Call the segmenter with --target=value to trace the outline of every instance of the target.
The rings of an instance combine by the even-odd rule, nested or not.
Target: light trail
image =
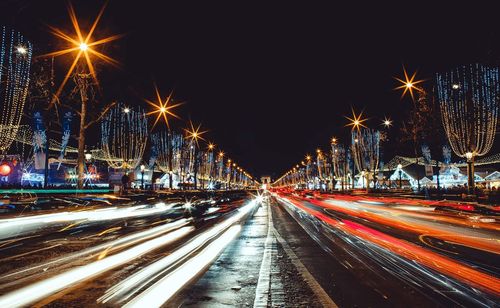
[[[426,234],[443,240],[448,241],[468,247],[496,254],[500,254],[500,241],[496,238],[492,238],[491,235],[482,233],[479,229],[465,228],[459,228],[454,226],[435,222],[457,223],[457,219],[451,219],[448,217],[442,217],[435,213],[430,214],[414,213],[407,211],[371,205],[363,203],[356,203],[349,201],[344,201],[337,199],[330,199],[326,201],[311,199],[304,200],[317,206],[346,214],[398,229],[418,234]],[[498,228],[485,223],[478,223],[465,220],[460,220],[460,226],[464,225],[470,227],[477,224],[488,225],[489,228]]]
[[[237,235],[241,229],[241,225],[234,225],[226,231],[217,239],[210,244],[198,254],[186,262],[169,274],[157,282],[126,304],[124,307],[159,307],[166,302],[205,268],[211,264],[222,251]]]
[[[6,308],[13,307],[25,306],[42,299],[61,290],[101,274],[141,256],[158,248],[172,243],[182,238],[194,230],[194,227],[183,227],[172,232],[138,245],[126,250],[94,262],[87,265],[76,268],[55,276],[33,284],[7,294],[0,297],[0,307]]]
[[[69,225],[59,231],[63,231],[80,224],[106,221],[129,218],[135,218],[158,214],[171,210],[175,204],[166,204],[162,202],[152,205],[143,205],[126,207],[120,208],[116,207],[100,209],[58,213],[37,215],[31,216],[6,219],[0,219],[0,239],[3,239],[26,234],[33,232],[39,229],[51,226],[61,226],[69,223]]]
[[[98,299],[98,302],[106,303],[111,300],[122,302],[126,300],[164,273],[170,267],[183,259],[185,259],[191,254],[205,245],[209,241],[220,234],[232,225],[240,220],[254,209],[255,205],[259,203],[259,199],[251,202],[245,206],[239,209],[237,213],[206,231],[185,244],[181,247],[173,252],[169,255],[153,263],[107,290],[103,297]]]
[[[21,275],[36,271],[41,268],[48,268],[53,266],[56,264],[65,264],[73,260],[91,257],[98,254],[101,255],[104,250],[108,254],[115,250],[122,249],[160,235],[178,228],[183,227],[190,223],[193,219],[180,219],[173,222],[129,235],[97,246],[50,261],[15,272],[3,275],[0,279],[1,280],[9,279],[8,280],[18,279],[20,275]]]
[[[500,295],[500,279],[481,272],[454,260],[411,243],[391,236],[359,224],[348,220],[336,220],[320,212],[307,207],[298,202],[288,198],[282,197],[281,200],[311,215],[335,228],[383,248],[397,255],[413,261],[458,280],[497,296]]]

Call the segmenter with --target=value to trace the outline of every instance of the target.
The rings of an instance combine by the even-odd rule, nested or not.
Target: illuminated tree
[[[115,66],[118,66],[118,62],[98,50],[99,46],[117,39],[123,35],[116,35],[96,40],[94,38],[95,31],[107,5],[105,3],[87,32],[83,32],[71,2],[68,6],[68,11],[73,28],[75,34],[69,34],[57,28],[49,26],[53,35],[59,38],[66,44],[66,48],[46,54],[45,57],[55,57],[70,54],[74,55],[72,63],[58,88],[53,96],[51,104],[61,103],[59,97],[69,79],[73,78],[80,97],[80,110],[75,112],[80,118],[78,141],[78,154],[77,161],[78,187],[82,189],[84,180],[85,156],[85,132],[92,124],[99,121],[114,104],[111,104],[104,108],[98,117],[92,121],[88,121],[87,111],[91,96],[88,92],[95,85],[99,85],[95,68],[94,60],[98,59]]]
[[[9,30],[5,27],[1,27],[0,30],[0,126],[0,152],[3,153],[10,147],[18,132],[21,119],[23,112],[28,90],[32,52],[32,44],[28,41],[18,32],[14,30]]]
[[[358,171],[365,174],[367,181],[367,188],[369,187],[368,182],[371,173],[375,188],[376,182],[376,173],[378,169],[380,149],[380,132],[377,130],[365,128],[364,129],[354,130],[351,132],[352,138],[351,148],[354,161]]]
[[[500,95],[499,74],[499,69],[478,64],[460,66],[451,71],[437,75],[437,93],[441,108],[442,122],[450,145],[454,153],[459,156],[467,159],[468,167],[468,184],[469,194],[474,190],[474,161],[475,157],[484,155],[489,152],[493,144],[496,133]]]
[[[119,103],[108,112],[101,124],[101,137],[102,151],[104,158],[108,163],[110,167],[118,169],[134,169],[140,164],[145,148],[148,134],[147,121],[145,114],[139,107],[136,111],[126,106],[122,103]]]

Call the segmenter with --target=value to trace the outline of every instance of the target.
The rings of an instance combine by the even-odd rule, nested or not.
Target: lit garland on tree
[[[465,157],[467,152],[471,152],[475,156],[481,156],[489,152],[493,144],[497,126],[499,102],[499,74],[498,69],[475,64],[473,65],[463,66],[447,73],[437,75],[438,95],[441,107],[443,124],[452,149],[459,157]]]
[[[359,172],[363,172],[364,171],[369,173],[372,172],[374,177],[375,173],[378,169],[379,162],[380,148],[380,131],[371,129],[364,128],[366,129],[352,130],[352,152],[355,164]]]
[[[18,32],[2,27],[0,30],[0,102],[1,106],[0,123],[0,151],[4,152],[9,148],[17,134],[27,95],[32,54],[32,44],[28,41]]]
[[[101,123],[101,134],[102,150],[104,158],[108,163],[110,167],[120,169],[134,169],[140,164],[145,148],[148,134],[147,125],[147,120],[144,112],[139,109],[137,111],[127,108],[122,102],[112,108]]]
[[[469,189],[474,188],[473,164],[475,156],[482,156],[489,152],[493,144],[496,133],[500,95],[499,74],[498,68],[484,66],[479,64],[472,64],[459,67],[449,72],[437,75],[437,93],[441,108],[443,126],[452,149],[458,156],[467,158],[468,164]]]
[[[158,167],[162,172],[166,173],[171,172],[171,159],[172,152],[170,144],[170,134],[166,131],[161,131],[151,135],[151,140],[152,146],[154,150],[155,156],[155,162]]]

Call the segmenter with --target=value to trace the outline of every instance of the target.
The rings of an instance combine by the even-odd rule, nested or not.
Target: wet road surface
[[[405,200],[339,195],[327,195],[311,197],[282,192],[264,195],[190,201],[149,198],[143,201],[60,209],[20,215],[5,215],[0,218],[0,269],[4,274],[0,279],[0,307],[27,305],[56,307],[124,306],[132,307],[400,307],[496,306],[499,301],[499,225],[496,217],[474,213],[444,212],[432,205]]]

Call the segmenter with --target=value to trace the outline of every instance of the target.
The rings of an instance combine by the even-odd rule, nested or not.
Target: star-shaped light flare
[[[385,117],[383,121],[382,122],[382,126],[383,124],[386,128],[390,128],[388,127],[392,126],[392,120],[389,118]]]
[[[358,129],[356,130],[358,130],[362,127],[366,128],[366,125],[362,123],[368,120],[362,118],[363,114],[363,111],[358,115],[357,116],[353,108],[352,111],[352,118],[346,116],[344,117],[350,121],[351,122],[345,125],[346,126],[351,126],[352,130]]]
[[[146,115],[151,115],[156,114],[157,116],[153,125],[153,129],[162,116],[168,128],[170,129],[169,123],[168,116],[171,116],[175,118],[180,119],[180,117],[174,113],[173,113],[172,109],[173,109],[185,103],[182,102],[173,104],[172,101],[173,92],[171,92],[165,100],[162,99],[158,89],[156,85],[155,86],[156,98],[156,102],[146,99],[145,100],[148,104],[155,108],[154,110],[147,113]]]
[[[420,87],[416,86],[424,81],[425,80],[415,80],[417,72],[414,72],[410,78],[405,68],[403,67],[404,76],[404,80],[400,79],[401,78],[393,77],[402,84],[401,86],[394,88],[394,90],[398,90],[403,89],[403,94],[402,92],[401,98],[403,98],[407,92],[409,93],[413,101],[414,99],[414,90],[419,91],[417,92],[421,92],[423,91]]]
[[[186,137],[191,141],[195,141],[198,146],[198,140],[206,140],[201,136],[204,134],[209,131],[205,130],[206,131],[201,131],[201,124],[199,125],[195,128],[195,127],[191,121],[190,122],[190,129],[184,129],[186,133]]]
[[[91,55],[97,57],[105,62],[115,66],[119,66],[119,63],[115,60],[104,54],[96,50],[95,47],[121,38],[123,34],[114,35],[104,38],[96,40],[93,40],[93,36],[97,26],[104,12],[107,2],[102,7],[89,30],[86,34],[82,32],[74,9],[71,3],[68,4],[68,11],[70,19],[74,29],[75,34],[71,35],[66,33],[59,29],[52,26],[49,26],[51,33],[69,44],[67,48],[42,55],[41,57],[55,57],[71,53],[75,53],[75,57],[62,82],[55,94],[51,104],[55,103],[75,68],[81,59],[85,59],[85,63],[88,69],[88,71],[97,84],[98,83]]]

